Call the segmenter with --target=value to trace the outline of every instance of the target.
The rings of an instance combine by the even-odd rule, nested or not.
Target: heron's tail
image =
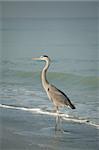
[[[72,108],[70,109],[75,109],[75,107],[70,101],[69,106]]]
[[[68,97],[67,96],[67,100],[65,104],[71,108],[72,109],[76,109],[76,106],[75,108],[74,103],[73,105]]]

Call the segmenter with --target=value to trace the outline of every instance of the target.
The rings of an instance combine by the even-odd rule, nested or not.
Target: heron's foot
[[[65,133],[65,130],[63,128],[59,128],[55,126],[55,132]]]
[[[66,134],[70,134],[70,131],[68,130],[66,130],[61,127],[59,127],[55,126],[55,133],[59,133]]]

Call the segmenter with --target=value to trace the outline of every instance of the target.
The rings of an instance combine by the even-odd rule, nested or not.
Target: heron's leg
[[[60,124],[60,123],[59,110],[57,105],[56,110],[57,114],[56,117],[55,130],[58,130],[58,124]]]
[[[57,111],[56,120],[55,131],[61,131],[63,134],[64,131],[62,127],[62,119],[60,115],[59,116],[59,111],[58,107],[56,107]]]

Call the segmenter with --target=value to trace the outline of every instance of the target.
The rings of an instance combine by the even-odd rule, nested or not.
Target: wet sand
[[[55,131],[55,117],[45,115],[33,114],[32,113],[19,110],[15,110],[0,108],[0,149],[3,150],[52,150],[60,150],[60,149],[64,150],[68,149],[69,150],[98,150],[99,146],[98,142],[99,140],[99,130],[93,127],[86,124],[81,124],[64,121],[62,123],[62,127],[64,128],[64,132],[60,131]]]

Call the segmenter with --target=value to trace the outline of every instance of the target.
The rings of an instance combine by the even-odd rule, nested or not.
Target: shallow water
[[[51,103],[48,99],[46,94],[42,88],[40,78],[40,72],[35,72],[30,70],[28,71],[24,70],[23,66],[26,61],[24,63],[19,62],[21,67],[17,70],[17,62],[15,68],[12,68],[13,61],[12,63],[8,61],[6,62],[2,62],[3,64],[3,68],[0,80],[1,81],[0,92],[0,103],[2,104],[9,105],[13,105],[17,106],[39,108],[46,107],[50,108],[52,107]],[[99,100],[98,102],[99,96],[98,90],[99,88],[99,77],[94,75],[94,76],[85,75],[83,72],[83,74],[79,74],[60,72],[51,72],[51,70],[48,74],[48,81],[54,84],[60,89],[64,91],[76,106],[77,109],[73,112],[73,115],[79,117],[85,117],[85,119],[89,119],[94,122],[99,123],[98,113],[99,107],[98,109]],[[72,114],[71,110],[67,108],[67,109],[61,111],[68,113],[68,114]],[[33,64],[36,67],[33,63],[31,67],[31,61],[27,59],[27,63],[32,69]],[[64,62],[62,61],[64,65],[65,61]],[[35,62],[38,63],[40,62]],[[6,68],[8,69],[3,69]]]
[[[1,145],[2,149],[37,149],[35,150],[42,149],[61,149],[61,147],[65,150],[67,147],[69,150],[74,149],[93,149],[97,150],[99,137],[98,136],[99,131],[94,127],[84,124],[77,123],[64,121],[62,123],[62,127],[64,130],[64,132],[60,131],[55,131],[55,120],[56,119],[51,116],[36,114],[28,112],[12,109],[8,109],[0,108],[2,119],[2,124],[0,128],[2,130],[0,138],[1,138]]]
[[[98,99],[99,97],[98,91],[99,85],[98,87],[99,77],[97,76],[91,76],[79,74],[55,72],[48,72],[48,80],[53,83],[59,88],[63,90],[69,97],[75,105],[77,109],[73,110],[66,108],[60,110],[60,116],[62,120],[61,130],[55,131],[55,120],[57,114],[50,112],[53,108],[52,103],[48,99],[46,93],[42,89],[40,78],[40,71],[36,72],[29,70],[17,70],[17,63],[15,69],[10,65],[14,63],[9,62],[4,62],[3,68],[9,68],[4,70],[3,70],[0,82],[0,103],[1,133],[2,133],[0,137],[1,141],[1,148],[4,149],[36,149],[50,149],[48,150],[55,149],[64,149],[68,148],[69,150],[76,149],[87,149],[85,150],[92,149],[97,150],[99,137],[99,115],[98,117],[99,103]],[[27,64],[31,65],[31,61],[27,59]],[[25,64],[23,62],[20,66]]]

